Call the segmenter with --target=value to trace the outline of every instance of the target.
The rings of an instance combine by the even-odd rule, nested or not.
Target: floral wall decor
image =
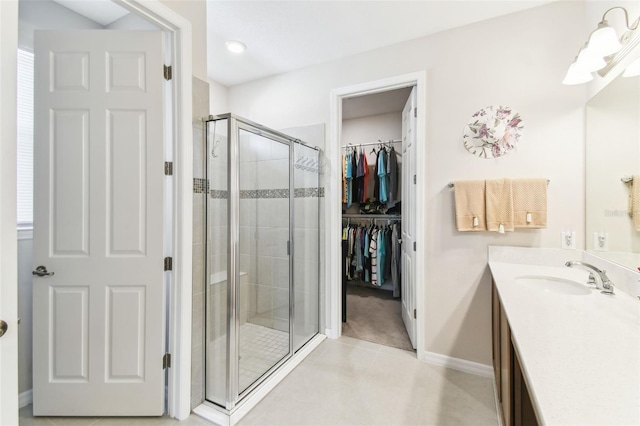
[[[493,105],[481,109],[472,115],[470,120],[464,129],[463,140],[464,145],[468,152],[482,158],[489,159],[501,157],[506,155],[514,149],[522,136],[524,124],[519,114],[510,107]]]

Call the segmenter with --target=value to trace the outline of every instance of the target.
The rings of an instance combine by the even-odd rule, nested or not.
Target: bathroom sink
[[[516,278],[516,283],[543,291],[546,293],[553,293],[565,295],[586,295],[591,293],[590,289],[584,285],[577,282],[562,278],[547,276],[521,276]]]

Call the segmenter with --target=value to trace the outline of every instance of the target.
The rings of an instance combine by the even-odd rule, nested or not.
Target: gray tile
[[[58,426],[92,426],[98,424],[102,419],[99,417],[48,417],[49,422],[53,425]]]
[[[20,426],[50,426],[53,424],[45,417],[33,417],[32,412],[32,404],[24,407],[19,410],[19,422]]]

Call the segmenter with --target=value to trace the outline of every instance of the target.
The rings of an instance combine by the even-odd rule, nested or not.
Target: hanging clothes
[[[386,203],[388,194],[387,193],[388,184],[387,181],[386,154],[386,150],[382,149],[378,152],[377,173],[379,180],[379,195],[378,200],[382,203]]]
[[[377,258],[378,254],[377,243],[378,243],[377,238],[378,230],[374,227],[371,232],[369,249],[371,261],[371,284],[378,286],[380,285],[378,282],[378,267]]]
[[[345,162],[346,162],[345,171],[346,169],[345,175],[347,183],[346,190],[346,201],[347,207],[351,207],[352,201],[352,193],[353,185],[352,187],[353,179],[353,175],[352,158],[353,154],[351,152],[347,152]]]
[[[373,169],[374,185],[374,194],[373,196],[375,200],[379,200],[380,196],[380,179],[378,174],[379,162],[379,152],[375,154],[375,150],[373,151],[376,156],[376,161]]]
[[[385,269],[386,253],[385,232],[383,228],[378,230],[377,237],[377,264],[378,268],[377,275],[379,285],[385,284]]]
[[[399,198],[397,191],[398,191],[398,175],[397,154],[392,146],[388,154],[387,169],[388,183],[389,181],[388,190],[388,196],[387,207],[390,208],[394,207],[397,202]]]
[[[347,173],[346,166],[346,154],[343,154],[342,157],[342,203],[345,204],[347,203],[347,184],[346,171]]]
[[[369,186],[368,181],[370,177],[369,174],[367,156],[365,152],[362,152],[363,176],[362,184],[363,186],[362,193],[362,197],[360,200],[361,203],[366,203],[368,186]]]
[[[391,281],[392,270],[391,272],[392,262],[392,231],[390,227],[385,227],[384,239],[385,245],[385,262],[384,266],[385,282]]]
[[[343,225],[342,233],[343,247],[343,279],[351,281],[358,280],[379,287],[385,284],[390,285],[394,297],[399,297],[401,292],[400,223],[394,223],[386,226],[380,227],[373,224],[369,227],[351,224]]]
[[[370,246],[370,230],[366,228],[364,230],[363,244],[364,260],[364,281],[370,284],[371,280],[371,260],[369,248]]]
[[[362,202],[364,187],[364,175],[365,177],[364,168],[364,156],[361,150],[357,155],[358,159],[357,163],[356,182],[356,196],[354,202],[360,203]]]

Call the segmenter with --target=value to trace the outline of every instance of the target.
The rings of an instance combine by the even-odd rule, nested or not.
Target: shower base
[[[247,322],[240,326],[239,335],[239,391],[243,391],[258,379],[279,361],[289,353],[289,333]],[[223,405],[226,397],[225,392],[225,381],[220,379],[220,375],[225,374],[226,368],[226,336],[221,336],[209,343],[207,361],[207,399]]]

